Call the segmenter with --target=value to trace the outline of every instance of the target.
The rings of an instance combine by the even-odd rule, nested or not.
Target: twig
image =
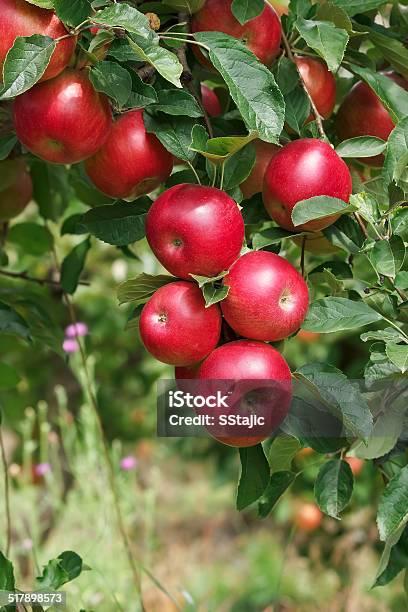
[[[193,84],[193,76],[187,61],[186,54],[187,42],[183,42],[185,43],[175,51],[183,69],[181,77],[181,81],[184,87],[191,93],[198,103],[203,112],[203,115],[210,138],[213,138],[213,130],[209,116],[204,107],[201,98],[196,91]],[[189,16],[181,12],[178,16],[180,22],[187,22],[190,29],[190,20]]]
[[[138,75],[142,80],[149,79],[152,77],[155,72],[155,68],[151,65],[147,64],[147,65],[143,66],[140,68],[135,70]]]
[[[46,284],[55,286],[60,287],[60,282],[49,279],[42,279],[30,276],[25,272],[18,273],[4,270],[0,270],[0,275],[12,278],[19,279],[27,281],[36,283],[42,285],[46,285]],[[90,283],[86,281],[80,281],[79,284],[85,286],[90,286]]]
[[[291,48],[287,38],[284,32],[282,30],[282,39],[285,49],[286,54],[290,60],[295,64],[300,80],[301,84],[309,100],[312,110],[312,112],[316,120],[317,127],[321,138],[326,140],[327,139],[322,122],[322,118],[315,104],[313,99],[308,90],[304,80],[300,71],[297,65]]]
[[[11,544],[11,523],[10,500],[10,490],[8,468],[7,461],[3,439],[2,430],[0,424],[0,443],[2,463],[4,474],[4,487],[5,491],[4,495],[6,516],[6,539],[5,554],[7,558],[9,555]]]
[[[358,224],[366,239],[367,237],[368,239],[368,233],[366,228],[360,215],[356,212],[355,211],[354,216]]]

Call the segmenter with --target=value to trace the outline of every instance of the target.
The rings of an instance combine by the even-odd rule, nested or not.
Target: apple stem
[[[365,237],[366,238],[368,238],[368,233],[366,228],[364,224],[360,215],[356,212],[355,211],[354,216],[361,230]]]
[[[287,57],[293,62],[295,66],[299,76],[301,84],[307,96],[311,106],[312,112],[315,118],[317,126],[320,136],[323,140],[328,140],[324,130],[322,119],[321,115],[320,115],[311,95],[310,94],[303,78],[299,69],[297,65],[290,45],[286,36],[282,30],[282,39]]]

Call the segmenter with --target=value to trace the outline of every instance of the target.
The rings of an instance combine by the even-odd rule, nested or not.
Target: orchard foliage
[[[100,240],[132,259],[132,245],[145,237],[145,222],[152,203],[162,191],[182,183],[220,187],[239,205],[245,225],[245,250],[265,251],[283,255],[306,277],[311,302],[301,329],[322,334],[351,332],[370,345],[370,356],[363,371],[355,375],[366,383],[360,386],[329,364],[308,364],[293,374],[297,383],[319,403],[319,410],[308,403],[304,393],[295,396],[293,412],[271,442],[239,450],[243,469],[236,498],[239,511],[256,502],[261,518],[266,516],[297,477],[291,461],[300,446],[310,446],[327,458],[315,482],[315,499],[323,512],[339,520],[353,493],[353,474],[344,456],[348,454],[374,461],[385,483],[376,518],[384,551],[375,585],[384,585],[407,567],[408,491],[406,392],[408,361],[408,276],[405,263],[408,238],[408,85],[408,7],[403,3],[374,0],[291,0],[288,14],[282,17],[282,45],[268,66],[252,52],[249,34],[239,39],[219,30],[191,32],[191,16],[202,9],[204,0],[167,0],[163,2],[111,2],[107,0],[28,0],[31,5],[56,14],[65,26],[63,35],[39,30],[18,36],[4,57],[0,102],[0,205],[2,228],[0,248],[0,274],[15,273],[15,262],[8,264],[8,244],[18,245],[22,253],[48,258],[56,246],[47,222],[58,222],[61,236],[72,236],[76,245],[61,263],[57,285],[62,300],[76,291],[93,245]],[[98,190],[89,177],[98,176],[98,156],[103,157],[103,177],[114,163],[113,178],[127,165],[126,156],[109,144],[109,129],[104,128],[90,160],[69,165],[56,165],[61,145],[56,136],[37,149],[34,125],[19,120],[41,86],[51,107],[54,86],[48,68],[59,60],[82,74],[104,109],[107,99],[115,122],[131,110],[142,109],[150,157],[163,150],[168,165],[133,177],[132,172],[143,168],[143,155],[135,149],[125,178],[142,186],[117,200]],[[349,200],[324,193],[328,178],[318,195],[299,197],[288,205],[291,228],[278,226],[265,209],[261,192],[246,200],[239,186],[254,172],[259,140],[280,147],[300,138],[324,140],[347,164],[354,182]],[[50,304],[36,302],[28,290],[12,291],[6,281],[0,287],[0,333],[13,334],[29,345],[41,343],[61,355],[62,335],[52,316]],[[380,133],[379,114],[375,114],[371,131],[359,125],[347,128],[354,135],[342,141],[337,110],[356,82],[362,81],[377,112],[386,117],[388,129]],[[132,305],[127,333],[134,333],[142,307],[158,289],[176,280],[172,276],[144,274],[119,286],[119,303]],[[317,58],[336,78],[337,106],[333,114],[321,111],[306,73],[297,66],[296,58]],[[222,268],[212,277],[193,275],[209,308],[229,298]],[[232,0],[232,16],[243,29],[266,9],[263,1]],[[342,421],[338,437],[326,438],[313,428],[323,413]],[[31,177],[33,198],[38,207],[36,222],[10,219],[22,210],[31,197],[31,185],[27,185],[27,168]],[[207,113],[201,97],[202,82],[218,95],[223,114]],[[0,389],[14,388],[20,376],[2,357],[0,364]],[[88,138],[86,115],[82,127],[61,134],[75,150],[75,139]],[[89,208],[68,218],[63,212],[73,196]],[[60,46],[69,40],[76,52],[64,63]],[[78,159],[83,159],[87,143],[80,141]],[[0,0],[0,35],[3,28],[2,9],[8,2]],[[304,418],[304,408],[310,407],[309,420]],[[160,174],[160,188],[151,178]],[[94,118],[93,107],[83,110]],[[3,211],[6,198],[12,208]],[[60,559],[53,563],[63,572]],[[175,163],[171,174],[170,153]]]

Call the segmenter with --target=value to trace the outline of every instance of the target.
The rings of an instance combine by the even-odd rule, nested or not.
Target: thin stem
[[[225,167],[225,163],[223,163],[221,167],[221,174],[220,183],[220,187],[221,191],[223,189],[224,177]]]
[[[316,106],[312,97],[309,92],[301,73],[296,63],[294,56],[287,38],[284,32],[282,30],[282,39],[285,49],[285,51],[289,59],[293,62],[296,67],[300,80],[302,86],[307,96],[311,106],[313,114],[316,120],[317,127],[321,138],[326,140],[327,138],[324,129],[321,116]]]
[[[368,234],[366,227],[363,222],[361,216],[356,212],[355,211],[354,216],[358,224],[366,239],[367,238],[369,237]]]
[[[4,496],[6,517],[6,539],[5,554],[7,558],[10,552],[11,544],[11,523],[10,500],[10,488],[8,468],[3,438],[1,426],[0,427],[0,444],[1,452],[2,464],[4,475],[4,486],[5,492]]]
[[[42,285],[46,285],[44,284],[60,287],[60,282],[49,279],[42,279],[30,276],[25,272],[18,273],[4,270],[0,270],[0,275],[12,278],[19,279],[27,281],[36,283]],[[87,286],[91,284],[86,281],[80,281],[79,285]]]
[[[187,162],[190,168],[194,174],[197,181],[199,185],[201,185],[201,181],[197,172],[193,165],[189,160],[188,162]]]
[[[163,40],[170,40],[172,41],[186,43],[196,45],[203,48],[207,51],[209,51],[209,49],[206,45],[195,40],[191,40],[185,41],[187,40],[175,37],[172,37],[161,34],[160,36],[159,34],[159,38]]]
[[[403,331],[400,327],[391,320],[383,316],[383,319],[398,331],[403,337],[405,342],[408,343],[408,337]]]

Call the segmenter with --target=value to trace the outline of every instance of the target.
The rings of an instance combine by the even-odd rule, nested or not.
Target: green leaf
[[[234,155],[248,144],[257,138],[257,133],[251,133],[246,136],[228,136],[209,139],[204,140],[204,134],[207,135],[205,129],[201,126],[196,125],[193,129],[192,134],[192,141],[190,149],[199,153],[214,163],[222,163]]]
[[[7,559],[0,550],[0,590],[10,591],[14,591],[15,587],[15,582],[13,566],[12,562]]]
[[[5,390],[13,388],[18,384],[21,378],[17,371],[10,365],[4,362],[0,362],[0,390]]]
[[[380,341],[389,342],[401,341],[403,338],[401,334],[395,329],[391,327],[388,327],[382,330],[375,330],[363,333],[360,337],[363,342],[366,342],[370,340],[376,340]]]
[[[264,492],[269,483],[270,477],[270,469],[261,444],[246,448],[240,448],[239,451],[241,463],[241,473],[237,493],[236,507],[239,512],[259,499]]]
[[[87,0],[53,0],[54,9],[59,18],[67,25],[75,27],[81,24],[88,18],[92,11],[91,3]]]
[[[11,152],[18,141],[16,136],[13,134],[11,134],[0,138],[0,161],[1,161],[7,158]]]
[[[330,242],[349,253],[355,254],[359,252],[364,243],[365,238],[357,222],[349,216],[341,216],[334,224],[323,230],[323,234],[327,237]]]
[[[8,52],[3,67],[3,87],[0,91],[0,99],[9,99],[22,94],[33,86],[43,75],[49,63],[57,44],[53,38],[36,34],[29,37],[17,37],[12,47]]]
[[[408,530],[406,526],[402,531],[402,535],[399,530],[395,535],[387,540],[384,549],[376,579],[373,587],[380,586],[384,586],[392,580],[404,569],[408,568]]]
[[[390,343],[386,345],[386,353],[391,362],[395,365],[400,369],[402,373],[406,372],[408,368],[408,344],[403,345]]]
[[[408,78],[408,50],[401,41],[391,37],[371,28],[369,28],[370,33],[369,38],[374,45],[385,59],[390,63],[394,70],[406,78]]]
[[[139,44],[128,36],[127,41],[137,57],[138,60],[146,62],[153,66],[161,76],[180,89],[182,88],[180,77],[183,71],[183,67],[177,57],[174,53],[156,44],[143,44],[143,48],[141,45],[143,41],[139,40],[140,44]]]
[[[100,11],[92,16],[91,21],[98,25],[103,25],[122,28],[129,32],[137,34],[140,37],[150,41],[154,40],[157,36],[150,27],[149,19],[142,13],[135,8],[125,3],[116,3]]]
[[[26,223],[20,223],[12,226],[8,235],[8,241],[18,245],[28,254],[35,256],[43,255],[43,254],[52,250],[54,239],[47,227],[28,222]]]
[[[154,105],[154,109],[172,115],[178,115],[196,118],[203,116],[203,111],[194,97],[187,91],[176,89],[168,89],[157,91],[158,103]]]
[[[195,34],[196,39],[206,45],[210,50],[210,59],[225,81],[247,127],[250,132],[257,131],[261,139],[267,142],[277,143],[284,124],[285,110],[284,100],[272,74],[252,53],[242,42],[227,35],[217,32],[203,32]]]
[[[191,163],[195,156],[195,152],[190,149],[192,131],[195,124],[194,120],[188,117],[184,117],[165,115],[154,117],[146,113],[144,115],[144,121],[147,132],[154,133],[161,142],[165,148],[178,158]]]
[[[391,133],[388,140],[387,150],[384,164],[382,174],[386,188],[394,181],[402,187],[406,191],[408,191],[408,171],[407,173],[408,160],[406,156],[408,147],[408,116],[400,121]],[[405,163],[401,169],[401,159]]]
[[[223,177],[223,187],[224,191],[228,191],[236,187],[248,178],[254,166],[256,159],[256,154],[255,147],[250,143],[229,158],[224,164]]]
[[[332,4],[341,8],[345,10],[348,15],[353,16],[359,13],[363,13],[379,7],[385,4],[387,0],[330,0]]]
[[[381,320],[382,316],[364,303],[340,297],[327,297],[314,302],[310,305],[309,310],[302,328],[309,331],[324,333],[329,333],[355,329]]]
[[[343,200],[326,196],[316,196],[308,199],[299,201],[294,207],[291,214],[293,225],[298,226],[313,220],[332,216],[333,215],[341,215],[356,210],[356,209],[352,204],[347,205]]]
[[[92,67],[89,73],[90,80],[97,91],[104,93],[114,100],[120,108],[124,107],[128,101],[131,93],[132,84],[132,80],[128,71],[115,62],[103,61]]]
[[[297,20],[295,25],[298,31],[309,47],[316,51],[324,60],[331,72],[336,72],[340,66],[348,43],[349,37],[346,30],[335,27],[331,22],[323,21],[314,21],[301,18]]]
[[[203,288],[206,284],[212,284],[224,278],[228,273],[228,271],[224,271],[215,277],[209,277],[191,274],[190,275],[198,284],[199,288]]]
[[[229,292],[230,287],[225,285],[219,286],[214,286],[210,284],[205,284],[202,289],[203,296],[205,300],[205,307],[208,308],[214,304],[218,303],[226,298]]]
[[[76,246],[64,259],[61,266],[61,286],[66,293],[72,294],[76,291],[85,263],[86,257],[91,245],[89,237],[88,238]]]
[[[398,85],[388,77],[367,68],[357,66],[353,64],[349,67],[353,72],[362,78],[378,96],[383,104],[390,113],[394,122],[397,123],[399,119],[402,119],[408,115],[408,92]]]
[[[260,15],[263,11],[265,7],[265,3],[264,0],[233,0],[231,5],[231,9],[233,14],[242,26],[248,21]]]
[[[132,203],[125,202],[111,205],[102,206],[94,208],[85,213],[79,223],[79,229],[92,234],[102,241],[112,245],[123,246],[133,243],[141,239],[145,236],[145,222],[147,214],[147,207],[143,205],[140,202],[136,201]]]
[[[128,303],[143,304],[152,296],[157,289],[167,284],[176,281],[175,277],[168,275],[153,275],[142,273],[135,278],[124,282],[118,287],[117,294],[120,305]]]
[[[127,102],[127,107],[132,108],[143,108],[150,105],[158,102],[157,94],[155,90],[151,85],[144,83],[142,79],[133,71],[131,75],[132,83],[132,91],[129,98]]]
[[[353,25],[350,18],[346,12],[343,7],[335,5],[331,0],[327,2],[323,2],[320,6],[319,4],[316,15],[316,20],[328,21],[332,22],[336,26],[347,31],[347,32],[352,33],[353,31]]]
[[[279,244],[283,239],[288,238],[300,236],[302,235],[302,233],[294,232],[290,232],[286,230],[276,227],[272,227],[262,231],[253,235],[252,240],[252,248],[255,250],[260,250],[264,248],[275,244]]]
[[[393,449],[402,431],[403,425],[403,411],[399,405],[392,403],[392,406],[387,406],[387,410],[380,414],[375,421],[372,433],[365,443],[361,441],[352,446],[352,453],[359,458],[370,460],[382,457]]]
[[[316,500],[321,510],[326,514],[334,518],[339,519],[339,513],[346,507],[350,500],[353,491],[354,481],[353,475],[350,466],[346,461],[334,459],[325,463],[320,469],[316,480],[314,489]]]
[[[275,472],[290,470],[292,463],[292,461],[297,452],[301,449],[301,445],[298,439],[292,436],[284,435],[280,435],[274,439],[270,447],[268,454],[268,459],[271,470]]]
[[[336,151],[339,156],[343,158],[366,158],[376,156],[380,154],[385,150],[387,143],[380,138],[369,136],[357,137],[346,140],[342,142],[336,147]]]
[[[56,559],[50,560],[46,566],[44,566],[42,575],[35,579],[42,589],[50,589],[57,590],[63,585],[79,576],[83,568],[83,563],[81,557],[72,551],[65,551]]]
[[[258,513],[261,518],[267,517],[274,507],[280,498],[296,479],[296,474],[289,471],[277,471],[271,475],[270,481],[259,501],[258,509]]]
[[[0,301],[0,333],[17,335],[25,340],[31,340],[30,330],[26,321],[12,308],[8,305]]]
[[[303,88],[297,85],[294,89],[285,96],[286,109],[286,113],[285,117],[289,127],[296,131],[299,135],[310,113],[310,105],[309,100]]]
[[[379,502],[377,518],[377,523],[380,535],[380,539],[384,541],[395,533],[401,526],[406,524],[408,520],[408,466],[404,466],[398,474],[391,479],[384,490]]]
[[[350,380],[338,369],[327,364],[314,363],[299,368],[294,375],[296,380],[300,380],[318,400],[328,407],[331,413],[342,421],[347,431],[356,436],[365,439],[372,433],[373,425],[373,419],[368,405],[360,390],[358,384]]]
[[[48,9],[52,9],[54,8],[53,4],[53,0],[25,0],[28,2],[31,4],[32,4],[41,8]]]
[[[388,240],[385,239],[376,241],[373,248],[368,255],[371,263],[378,274],[393,278],[394,278],[403,265],[406,251],[404,242],[400,236],[394,235]]]
[[[379,219],[380,214],[377,200],[374,196],[369,193],[363,192],[350,196],[350,204],[354,205],[362,217],[371,224],[375,224]]]

